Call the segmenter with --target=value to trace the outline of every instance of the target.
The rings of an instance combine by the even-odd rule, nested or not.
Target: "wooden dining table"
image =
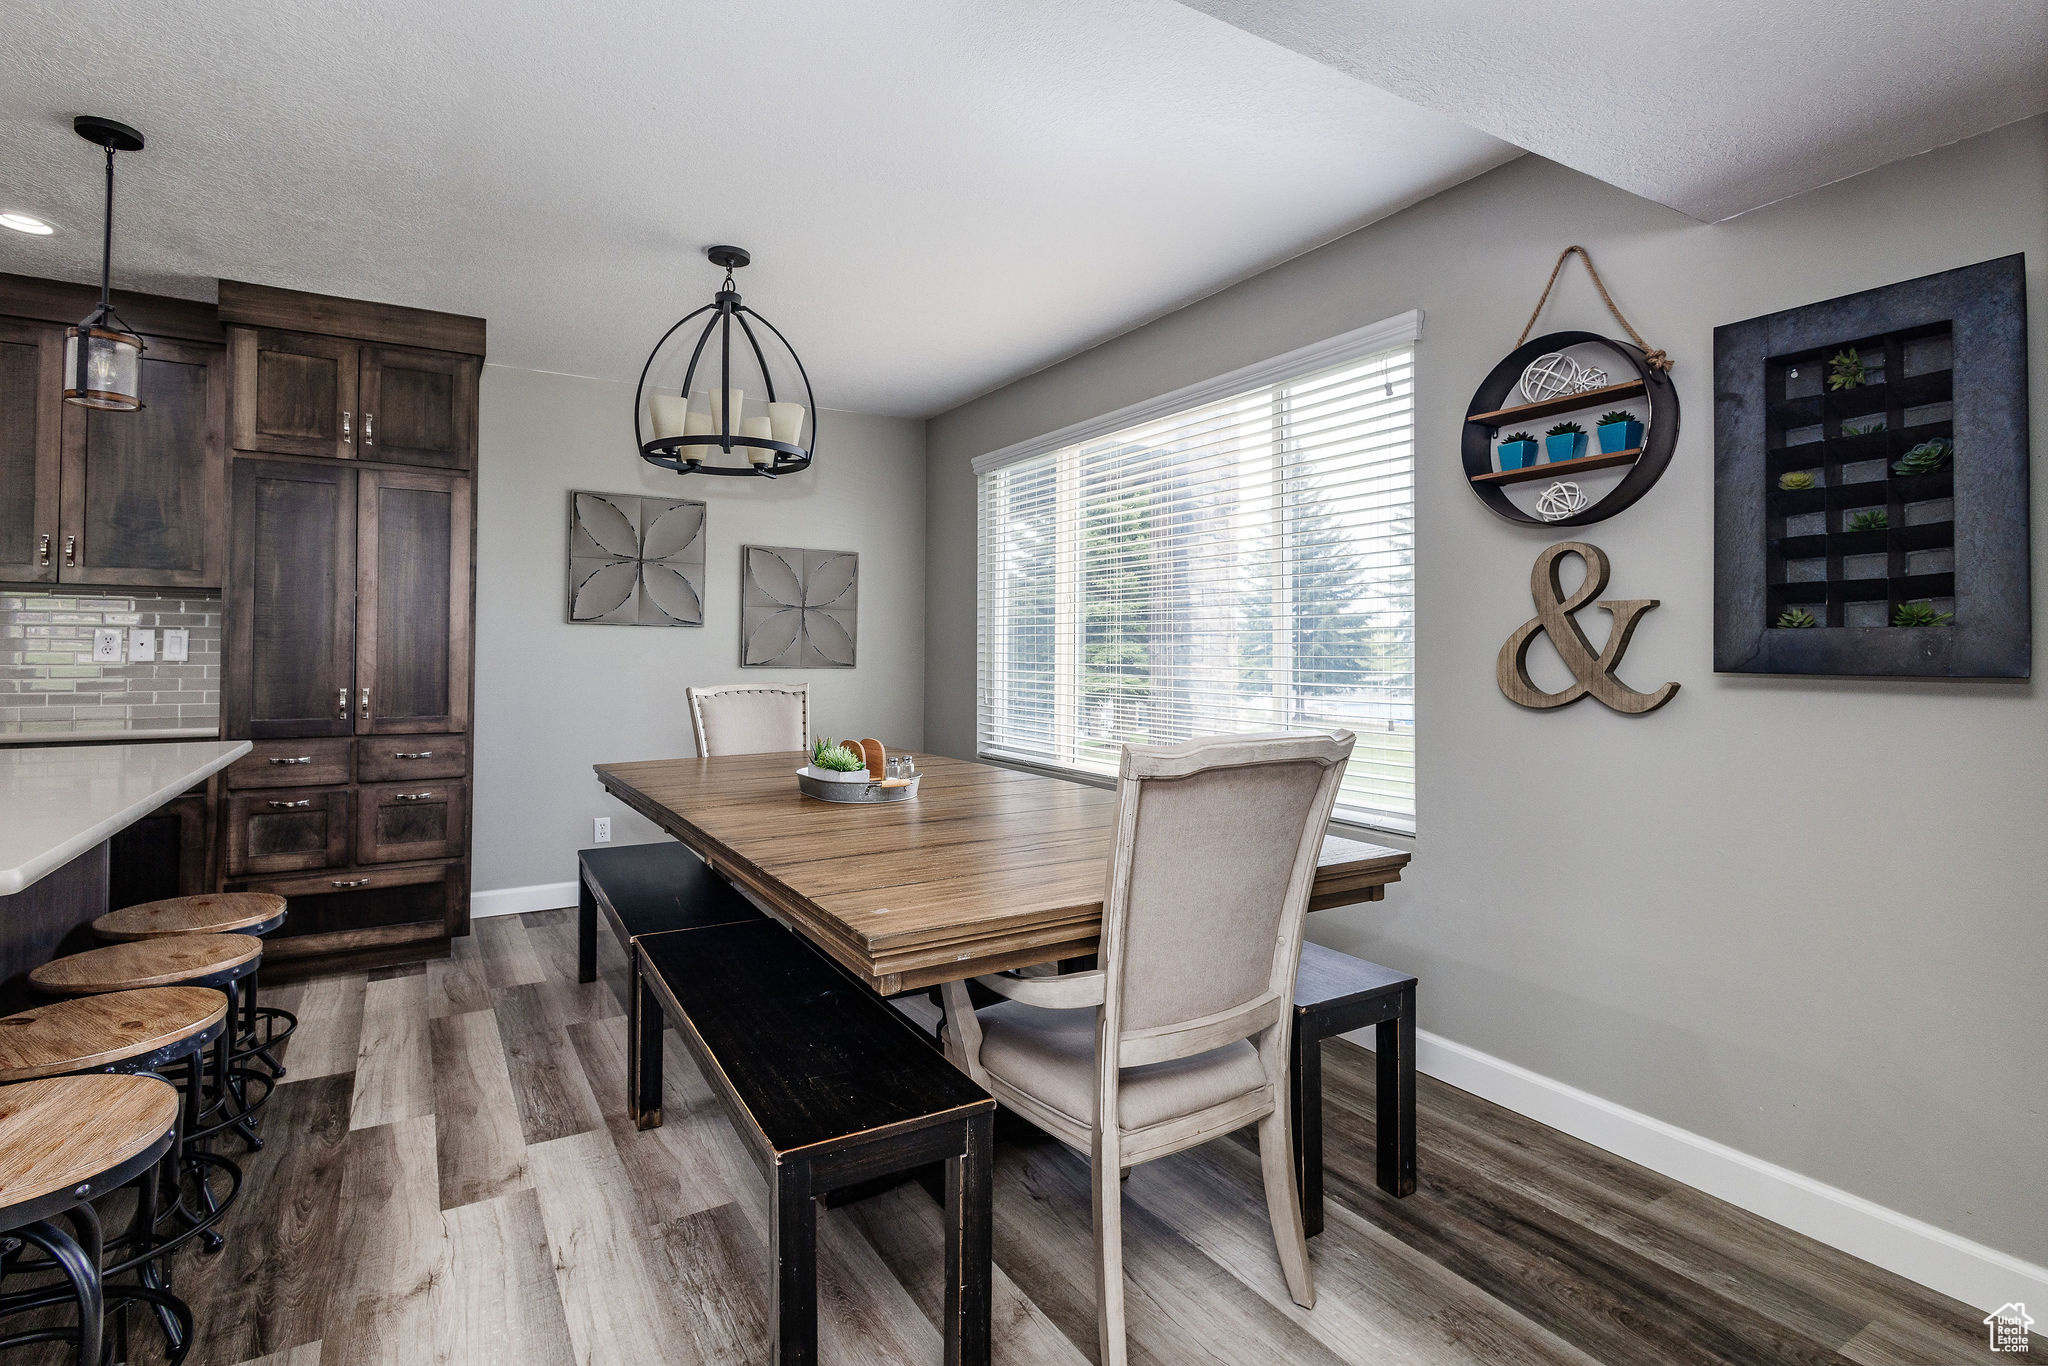
[[[1117,794],[1105,788],[968,761],[920,756],[921,783],[915,800],[882,804],[835,804],[801,795],[794,776],[809,756],[794,752],[607,763],[594,768],[604,789],[685,845],[878,993],[891,995],[964,978],[1093,953],[1099,936]],[[1330,835],[1324,840],[1310,910],[1379,900],[1410,859],[1405,851]]]

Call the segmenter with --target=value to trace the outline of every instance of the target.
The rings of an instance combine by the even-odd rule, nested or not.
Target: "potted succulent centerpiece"
[[[1587,439],[1584,428],[1576,422],[1566,421],[1555,425],[1546,432],[1544,444],[1547,462],[1555,463],[1575,459],[1583,455]]]
[[[1503,471],[1514,470],[1531,466],[1535,463],[1536,439],[1531,433],[1520,431],[1511,433],[1502,439],[1499,448],[1499,468]]]
[[[1641,448],[1643,425],[1636,415],[1626,410],[1613,410],[1600,417],[1596,426],[1600,450],[1604,455]]]
[[[824,738],[814,741],[810,765],[806,771],[809,776],[820,781],[842,783],[866,783],[870,777],[865,758],[858,749]]]

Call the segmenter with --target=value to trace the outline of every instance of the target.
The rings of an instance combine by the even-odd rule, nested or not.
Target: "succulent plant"
[[[1780,614],[1774,624],[1777,628],[1810,628],[1817,627],[1819,623],[1812,613],[1800,608],[1788,608]]]
[[[1930,601],[1902,603],[1895,609],[1892,620],[1893,627],[1939,627],[1951,625],[1954,613],[1937,611]]]
[[[840,772],[852,772],[866,769],[865,759],[845,746],[821,737],[814,745],[812,753],[812,765],[817,768]]]
[[[1929,473],[1944,467],[1951,461],[1953,453],[1953,443],[1945,438],[1932,438],[1913,447],[1895,462],[1892,467],[1894,474],[1908,476]]]
[[[1550,436],[1567,434],[1584,435],[1584,429],[1580,424],[1570,421],[1565,421],[1557,424],[1547,430],[1546,435]]]
[[[1828,361],[1828,387],[1832,390],[1846,390],[1862,386],[1867,380],[1866,367],[1856,348],[1850,347],[1839,352]]]
[[[1626,410],[1613,410],[1601,416],[1595,425],[1603,426],[1619,423],[1637,421],[1636,415]]]
[[[1840,429],[1840,435],[1846,438],[1881,433],[1887,430],[1886,419],[1881,417],[1860,423],[1843,422]]]
[[[1861,511],[1848,520],[1845,530],[1852,532],[1884,531],[1888,529],[1888,514],[1884,509]]]
[[[1523,442],[1533,442],[1537,439],[1531,434],[1525,431],[1518,431],[1507,435],[1502,439],[1504,444]]]
[[[1799,491],[1810,490],[1816,486],[1816,480],[1810,471],[1798,470],[1787,472],[1778,478],[1778,489],[1789,491]]]

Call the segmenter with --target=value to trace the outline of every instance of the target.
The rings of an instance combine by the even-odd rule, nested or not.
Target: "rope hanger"
[[[1575,253],[1582,259],[1602,300],[1616,321],[1644,353],[1646,364],[1660,372],[1669,372],[1673,364],[1664,351],[1652,348],[1627,320],[1613,300],[1589,254],[1582,246],[1573,244],[1562,251],[1538,302],[1516,342],[1517,349],[1527,341],[1568,259]]]

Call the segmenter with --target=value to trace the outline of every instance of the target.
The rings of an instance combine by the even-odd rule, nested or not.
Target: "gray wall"
[[[923,744],[924,425],[914,421],[826,412],[817,464],[803,476],[781,480],[680,478],[645,465],[634,452],[630,385],[486,366],[481,395],[477,632],[475,888],[484,891],[573,880],[575,851],[591,844],[593,816],[612,815],[615,842],[642,842],[659,832],[598,789],[591,764],[693,753],[684,687],[759,679],[809,683],[814,731],[875,735],[894,747]],[[565,598],[568,492],[575,489],[694,497],[709,503],[705,627],[651,628],[566,623]],[[861,553],[858,664],[853,670],[740,669],[738,662],[739,546],[752,543],[855,550]]]
[[[1710,227],[1531,156],[930,422],[927,730],[935,751],[972,754],[975,664],[973,456],[1418,306],[1428,314],[1418,360],[1419,834],[1411,872],[1382,905],[1316,916],[1315,937],[1421,974],[1424,1028],[2025,1258],[2048,1263],[2039,1178],[2048,1161],[2048,1025],[2041,1010],[2048,955],[2048,702],[2037,685],[1715,677],[1712,667],[1712,326],[2017,251],[2029,255],[2034,452],[2048,453],[2048,120],[2036,119]],[[1636,327],[1673,356],[1685,423],[1669,473],[1636,508],[1580,533],[1612,556],[1611,596],[1662,598],[1637,633],[1622,675],[1640,688],[1676,678],[1685,690],[1662,712],[1625,718],[1588,701],[1556,714],[1519,711],[1495,690],[1495,651],[1530,611],[1530,561],[1553,537],[1494,519],[1465,487],[1457,454],[1462,415],[1475,384],[1512,344],[1559,249],[1574,241],[1589,247]],[[1616,331],[1575,263],[1545,325]]]

